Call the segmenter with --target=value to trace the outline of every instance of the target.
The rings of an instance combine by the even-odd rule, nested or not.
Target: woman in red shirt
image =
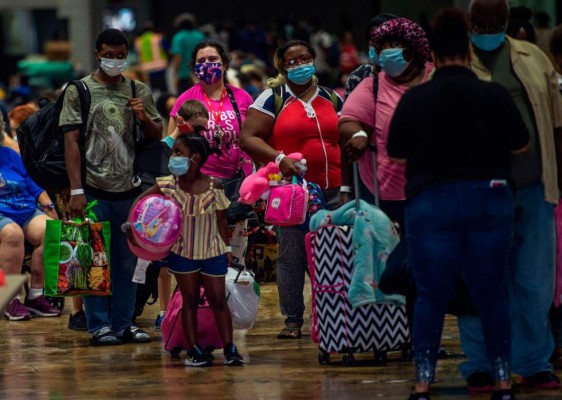
[[[254,159],[263,163],[275,161],[285,178],[300,174],[295,161],[283,155],[299,151],[307,161],[306,179],[319,185],[322,189],[328,208],[334,208],[338,205],[341,180],[339,133],[337,127],[338,117],[343,101],[332,91],[317,84],[314,65],[315,51],[306,41],[289,41],[277,49],[274,58],[274,64],[279,73],[278,77],[267,81],[272,88],[265,90],[255,101],[249,110],[240,135],[240,143],[243,150]],[[285,326],[277,338],[283,339],[300,338],[304,311],[304,300],[303,295],[305,271],[307,267],[304,239],[306,231],[297,227],[280,227],[279,256],[277,263],[277,280],[281,312],[286,317]]]

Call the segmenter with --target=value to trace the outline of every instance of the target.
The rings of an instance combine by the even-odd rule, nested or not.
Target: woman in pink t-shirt
[[[405,166],[391,162],[387,154],[386,145],[390,124],[396,107],[402,96],[407,90],[428,80],[434,66],[429,62],[430,52],[425,32],[419,25],[405,18],[398,18],[385,22],[372,33],[371,40],[379,57],[382,71],[377,76],[364,79],[350,95],[344,104],[339,121],[339,131],[346,146],[342,151],[342,165],[351,161],[359,160],[360,181],[360,194],[363,199],[373,203],[373,175],[371,153],[366,151],[369,142],[376,146],[377,172],[381,208],[392,220],[398,222],[403,228],[405,193]],[[349,187],[350,173],[342,173],[342,187],[344,191]],[[351,200],[343,195],[342,201]]]

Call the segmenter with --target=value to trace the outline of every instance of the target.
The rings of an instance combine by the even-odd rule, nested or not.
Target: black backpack
[[[82,80],[71,80],[56,102],[51,102],[44,105],[36,112],[23,121],[17,129],[17,136],[22,160],[30,177],[42,188],[51,193],[57,193],[70,186],[66,169],[64,153],[64,134],[59,125],[60,114],[62,109],[64,96],[69,85],[76,85],[80,99],[82,119],[83,122],[80,131],[79,147],[82,155],[85,155],[85,133],[91,100],[88,86]],[[85,162],[82,162],[82,173],[85,174]]]

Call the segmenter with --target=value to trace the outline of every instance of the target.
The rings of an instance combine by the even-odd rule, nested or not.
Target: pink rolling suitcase
[[[165,350],[169,352],[172,357],[179,357],[181,351],[187,350],[187,343],[181,320],[182,296],[180,290],[176,289],[172,297],[162,323],[162,340]],[[200,304],[198,310],[198,339],[199,343],[206,352],[210,353],[214,350],[223,348],[222,340],[218,331],[213,313],[204,295],[204,289],[200,288]]]

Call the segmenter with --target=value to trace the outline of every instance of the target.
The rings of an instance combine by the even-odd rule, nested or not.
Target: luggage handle
[[[367,146],[371,153],[373,172],[373,193],[376,207],[379,208],[379,193],[377,173],[376,149],[375,145],[369,142]],[[359,199],[360,201],[359,192],[359,175],[358,164],[356,161],[353,165],[353,176],[354,184],[355,202],[355,206],[356,210],[359,210]]]

